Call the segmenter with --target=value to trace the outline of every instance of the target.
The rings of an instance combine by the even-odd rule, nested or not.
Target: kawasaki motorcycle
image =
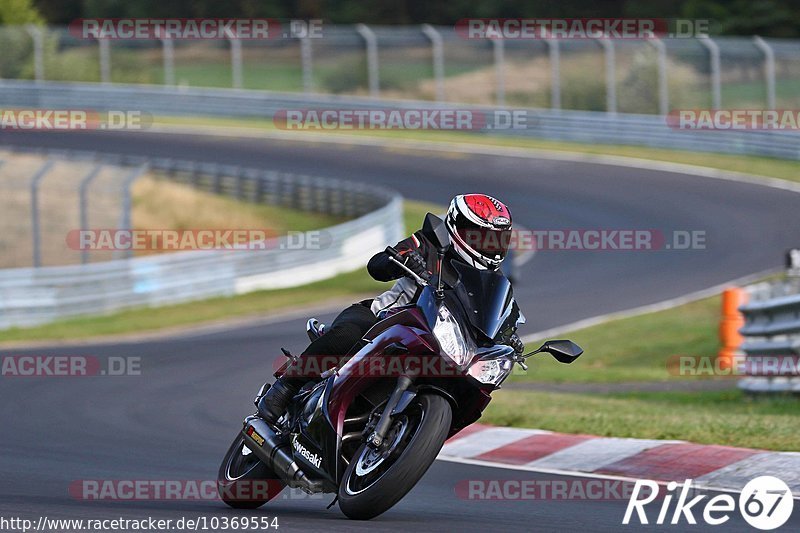
[[[257,415],[248,416],[222,462],[218,477],[220,498],[234,508],[257,508],[276,496],[286,485],[311,493],[336,493],[341,512],[352,519],[370,519],[388,510],[414,487],[431,465],[447,439],[479,419],[494,392],[510,374],[515,363],[525,367],[526,358],[545,351],[563,363],[572,363],[583,351],[569,340],[547,341],[535,351],[522,355],[503,343],[525,319],[514,301],[510,281],[499,272],[476,269],[458,261],[450,262],[457,275],[452,283],[443,282],[442,263],[451,241],[443,222],[430,213],[424,224],[436,238],[439,261],[437,272],[428,282],[405,267],[398,252],[389,246],[387,253],[421,288],[415,304],[388,310],[341,362],[323,372],[321,381],[310,381],[293,399],[287,412],[273,427]],[[290,360],[275,375],[280,375],[298,361],[285,351]],[[312,341],[319,333],[310,319],[308,331]],[[269,388],[266,384],[256,398],[256,404]],[[261,481],[263,490],[252,490]]]

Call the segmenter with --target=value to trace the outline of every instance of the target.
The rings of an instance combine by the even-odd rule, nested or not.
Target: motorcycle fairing
[[[292,437],[293,453],[298,462],[309,475],[317,475],[332,485],[338,483],[346,467],[341,455],[342,439],[345,415],[352,401],[368,387],[386,377],[365,375],[359,370],[368,367],[366,363],[370,357],[380,357],[390,345],[399,344],[415,354],[435,354],[436,350],[426,338],[431,335],[427,328],[427,320],[416,307],[410,307],[378,323],[368,333],[367,344],[349,359],[336,374],[329,376],[324,382],[323,392],[319,394],[312,393],[304,404],[303,413],[312,413],[309,419],[302,418],[300,422],[299,441],[311,454],[318,453],[321,458],[320,468],[313,464],[294,446],[294,433]],[[310,403],[315,402],[311,410]]]

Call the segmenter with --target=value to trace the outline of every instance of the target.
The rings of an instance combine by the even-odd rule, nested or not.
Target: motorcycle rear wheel
[[[245,447],[244,438],[241,434],[236,437],[226,453],[219,470],[217,482],[217,488],[220,498],[229,506],[236,509],[255,509],[265,504],[279,494],[285,486],[275,473],[256,457],[250,450]]]
[[[451,425],[452,409],[447,400],[436,394],[425,394],[420,396],[402,413],[396,416],[385,440],[386,445],[376,450],[363,443],[354,455],[344,474],[338,493],[340,510],[351,519],[367,520],[379,515],[392,507],[415,486],[433,462],[444,444]]]

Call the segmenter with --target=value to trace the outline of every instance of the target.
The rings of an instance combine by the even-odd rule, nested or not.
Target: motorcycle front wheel
[[[238,435],[229,448],[223,460],[218,473],[217,488],[220,498],[229,506],[236,509],[254,509],[260,507],[279,494],[285,486],[275,473],[255,456],[246,446],[242,435]]]
[[[447,400],[437,394],[425,394],[417,397],[403,412],[395,417],[382,446],[375,449],[364,443],[358,448],[346,470],[338,491],[340,509],[348,518],[366,520],[378,516],[393,506],[415,486],[433,462],[444,444],[451,425],[452,409]]]

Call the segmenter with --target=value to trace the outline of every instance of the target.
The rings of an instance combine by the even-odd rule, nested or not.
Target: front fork
[[[391,418],[397,408],[403,399],[406,404],[410,399],[406,394],[409,390],[412,384],[412,379],[404,375],[398,378],[397,383],[383,410],[383,411],[373,431],[367,439],[367,445],[376,449],[382,445],[385,439],[391,425]]]

